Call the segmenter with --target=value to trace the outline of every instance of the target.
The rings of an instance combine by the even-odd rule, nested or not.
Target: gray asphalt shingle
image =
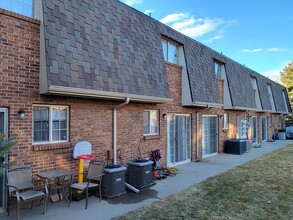
[[[223,55],[132,8],[116,0],[98,0],[94,1],[88,0],[43,0],[47,72],[48,84],[59,86],[64,85],[69,87],[82,88],[103,91],[125,93],[166,98],[170,98],[161,41],[162,36],[172,39],[183,46],[185,55],[190,86],[190,91],[193,102],[204,102],[213,104],[221,104],[217,81],[214,71],[214,59],[221,61],[225,64],[232,105],[244,108],[256,108],[251,81],[251,76],[256,76],[263,110],[272,110],[268,93],[267,84],[271,84],[277,111],[286,111],[282,93],[285,88]]]

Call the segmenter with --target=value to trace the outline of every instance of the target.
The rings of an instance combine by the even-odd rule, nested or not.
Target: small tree
[[[280,78],[283,85],[284,86],[286,87],[288,94],[288,96],[291,107],[293,106],[293,60],[292,62],[288,64],[288,65],[284,67],[283,71],[280,72]],[[293,119],[292,115],[286,118],[289,119]]]
[[[0,164],[0,176],[2,175],[6,167],[7,168],[9,164],[10,163],[2,163],[4,157],[8,152],[11,147],[14,146],[15,142],[15,139],[11,138],[6,139],[4,134],[0,134],[0,161],[1,159]]]

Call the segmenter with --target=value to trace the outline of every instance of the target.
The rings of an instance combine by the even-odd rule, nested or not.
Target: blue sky
[[[148,15],[151,11],[151,16],[156,19],[215,50],[252,69],[274,80],[281,70],[293,60],[293,0],[168,0],[121,0],[122,2]]]

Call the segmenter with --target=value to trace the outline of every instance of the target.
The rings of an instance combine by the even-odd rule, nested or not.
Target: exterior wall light
[[[24,119],[25,117],[25,111],[22,109],[21,108],[18,112],[19,117],[20,119]]]
[[[162,114],[162,116],[165,120],[167,118],[167,114]]]

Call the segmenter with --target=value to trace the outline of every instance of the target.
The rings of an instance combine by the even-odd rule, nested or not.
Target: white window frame
[[[65,143],[69,141],[69,106],[61,105],[33,105],[32,124],[32,141],[33,145],[43,144],[58,143]],[[44,107],[49,108],[49,141],[34,141],[34,108],[36,107]],[[67,139],[65,140],[61,140],[53,141],[53,125],[52,116],[53,108],[57,108],[56,107],[66,108],[67,121],[66,123],[67,129],[66,133]]]
[[[224,130],[228,130],[229,119],[228,114],[229,113],[225,113],[223,114],[222,123],[222,129]]]
[[[143,134],[144,136],[157,135],[159,134],[159,111],[157,110],[144,110],[143,113],[143,124],[145,120],[144,116],[147,111],[149,114],[149,119],[148,123],[149,127],[149,133],[145,133],[144,128],[144,123],[143,126]],[[152,127],[153,126],[152,124],[152,120],[155,118],[152,118],[153,114],[151,113],[156,112],[156,119],[155,117],[156,125],[155,125],[157,128],[157,132],[153,132],[152,129],[153,131]]]
[[[179,45],[176,43],[170,40],[163,38],[162,37],[162,42],[166,43],[166,51],[164,51],[164,47],[162,46],[164,58],[165,61],[168,62],[176,64],[179,64]],[[176,62],[169,60],[169,46],[170,44],[176,47],[176,52],[175,54]]]

